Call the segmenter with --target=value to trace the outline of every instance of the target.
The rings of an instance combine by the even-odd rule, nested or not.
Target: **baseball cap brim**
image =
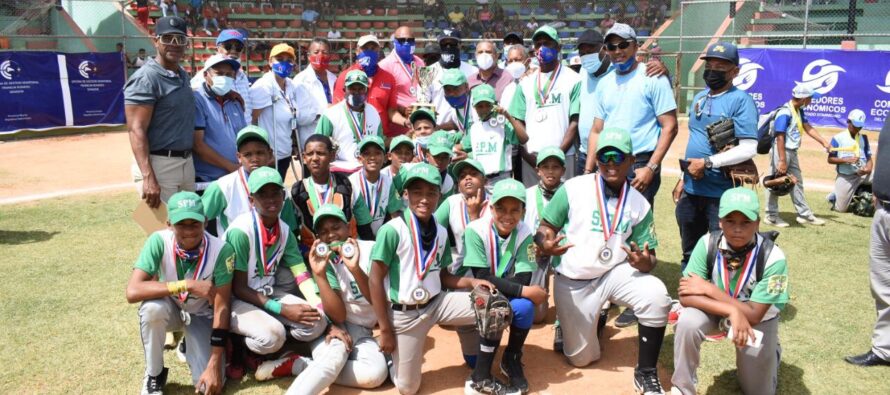
[[[401,135],[394,138],[390,142],[390,152],[400,145],[404,144],[410,146],[413,150],[414,144],[406,135]],[[413,119],[412,122],[413,124]]]
[[[240,147],[243,141],[252,138],[258,139],[266,143],[266,145],[269,145],[268,136],[260,132],[261,129],[257,130],[259,127],[254,128],[252,127],[247,127],[239,132],[236,139],[236,147]]]
[[[385,148],[381,142],[373,139],[365,139],[360,142],[358,146],[359,152],[362,152],[365,147],[369,145],[373,145],[376,146],[385,152]]]
[[[428,110],[424,109],[420,109],[411,113],[409,119],[412,124],[420,119],[427,119],[431,121],[435,126],[436,122],[435,116]]]
[[[219,56],[213,56],[215,57],[208,58],[208,60],[205,64],[203,70],[202,68],[202,73],[215,66],[222,63],[226,63],[230,65],[234,71],[238,71],[241,67],[240,62],[235,59]]]
[[[191,219],[202,223],[206,221],[206,217],[205,216],[195,212],[181,211],[183,212],[176,212],[171,214],[170,213],[168,217],[171,224],[176,224],[182,221],[187,219]]]
[[[860,128],[864,127],[865,123],[865,121],[853,120],[851,119],[849,120],[854,127]]]
[[[338,219],[344,222],[348,222],[342,210],[338,207],[334,205],[330,204],[326,204],[318,209],[313,218],[313,228],[317,227],[319,222],[326,217],[333,217]]]
[[[540,166],[546,159],[551,158],[557,158],[565,166],[566,158],[564,153],[561,149],[549,150],[546,149],[538,152],[537,157],[536,166]]]
[[[455,163],[452,168],[452,173],[455,178],[459,177],[461,172],[465,168],[470,167],[476,170],[484,176],[485,176],[485,172],[483,166],[478,161],[471,159],[468,159]]]
[[[451,148],[443,145],[434,144],[429,146],[429,151],[431,155],[436,156],[444,154],[448,154],[452,158],[454,154]]]
[[[727,207],[721,206],[718,212],[718,217],[723,218],[727,216],[733,212],[739,212],[744,215],[749,219],[753,221],[758,219],[758,211],[737,207],[731,205]]]

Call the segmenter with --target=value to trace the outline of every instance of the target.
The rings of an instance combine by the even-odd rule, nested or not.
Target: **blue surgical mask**
[[[357,56],[357,60],[358,64],[362,67],[362,69],[369,77],[373,77],[376,73],[378,69],[378,63],[379,55],[377,51],[372,50],[368,49],[363,51]]]
[[[446,101],[454,108],[458,109],[463,108],[466,104],[469,96],[465,93],[458,96],[445,96]]]
[[[413,61],[413,55],[415,52],[416,45],[412,44],[402,44],[397,41],[399,40],[393,40],[393,45],[396,53],[399,58],[405,63],[409,63]]]
[[[541,46],[538,52],[538,58],[541,64],[549,64],[557,60],[558,60],[559,54],[558,49],[552,48],[545,46]]]
[[[581,63],[582,67],[587,73],[592,74],[599,70],[603,63],[600,58],[598,53],[592,53],[581,56]]]
[[[415,139],[415,143],[425,148],[428,144],[430,139],[430,135],[425,135],[427,136],[417,136]]]
[[[349,105],[354,108],[359,107],[365,104],[367,97],[365,94],[349,94],[346,98]]]
[[[272,64],[271,68],[274,73],[280,77],[284,78],[288,78],[293,70],[294,66],[292,62],[285,62],[277,61]]]
[[[635,58],[634,57],[630,57],[626,62],[620,63],[615,64],[619,72],[626,72],[631,69],[635,62]]]

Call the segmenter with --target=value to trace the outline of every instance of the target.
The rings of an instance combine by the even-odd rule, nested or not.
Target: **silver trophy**
[[[412,87],[412,90],[417,101],[411,104],[410,112],[412,113],[420,108],[426,108],[434,113],[435,113],[435,107],[431,102],[431,87],[437,76],[437,70],[431,67],[419,67],[415,73],[415,78],[417,83],[417,87]]]

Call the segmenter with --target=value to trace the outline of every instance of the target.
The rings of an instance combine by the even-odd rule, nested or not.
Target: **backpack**
[[[758,138],[757,150],[757,154],[768,154],[772,147],[775,137],[773,122],[775,119],[779,110],[786,106],[782,105],[768,113],[760,116],[758,121],[757,140]]]
[[[873,203],[873,197],[870,185],[860,185],[857,189],[848,207],[848,211],[856,215],[866,217],[873,217],[876,209],[875,205]]]
[[[775,244],[775,239],[779,236],[779,232],[775,231],[757,233],[763,238],[759,252],[755,259],[755,281],[758,282],[762,280],[763,273],[766,261],[770,254]],[[707,272],[709,277],[713,271],[719,241],[722,239],[723,233],[721,230],[710,232],[710,237],[707,249]]]

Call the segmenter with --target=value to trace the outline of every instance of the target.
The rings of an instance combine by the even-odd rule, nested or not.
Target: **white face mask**
[[[518,80],[520,78],[525,74],[526,70],[525,65],[521,62],[511,62],[505,67],[505,71],[512,76],[514,80]]]
[[[212,81],[211,90],[216,94],[220,96],[225,95],[230,92],[234,84],[233,78],[226,76],[213,76]]]
[[[483,53],[476,56],[476,62],[478,67],[482,70],[487,70],[491,68],[494,64],[494,59],[492,55],[487,53]]]

